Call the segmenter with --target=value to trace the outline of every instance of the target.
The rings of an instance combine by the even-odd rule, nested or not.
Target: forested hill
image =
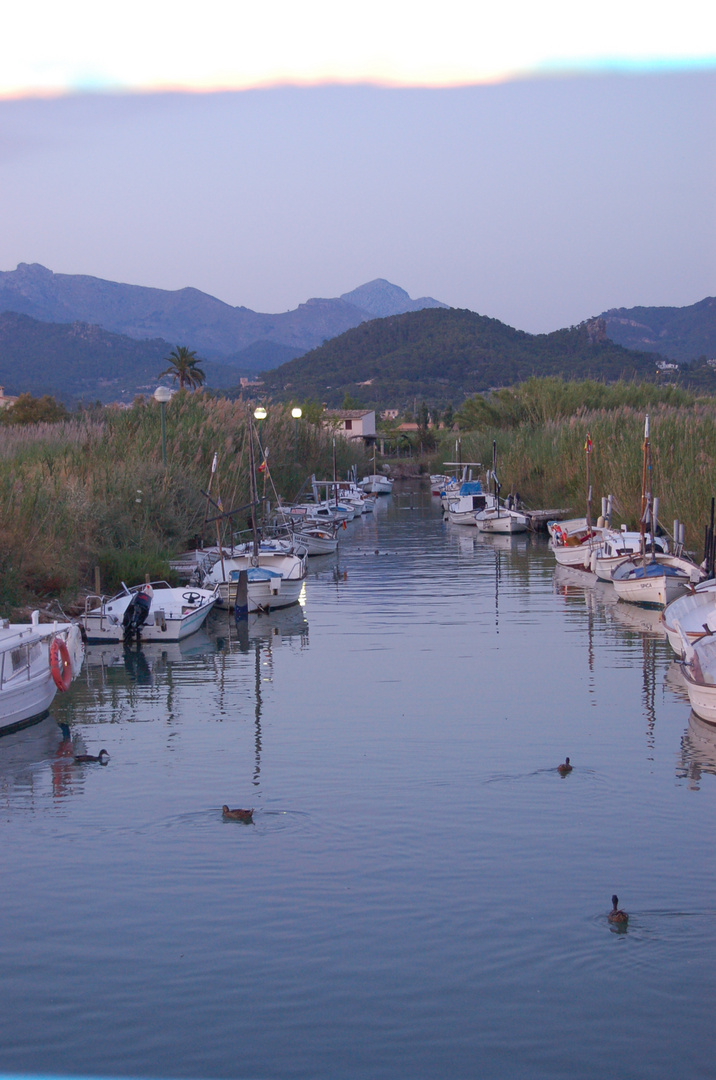
[[[502,322],[462,309],[428,309],[363,323],[304,355],[263,375],[267,389],[277,397],[302,399],[315,398],[332,406],[339,405],[347,393],[362,405],[405,407],[417,397],[436,404],[457,403],[475,392],[516,383],[535,375],[559,375],[570,378],[589,377],[609,381],[625,378],[654,379],[659,357],[626,349],[607,340],[602,319],[548,334],[534,335],[511,328]]]

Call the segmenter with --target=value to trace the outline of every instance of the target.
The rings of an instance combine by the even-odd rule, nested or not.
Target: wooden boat
[[[498,506],[475,513],[475,521],[479,531],[490,534],[512,534],[526,532],[528,528],[528,520],[526,516],[517,511]]]
[[[691,586],[695,585],[705,578],[705,572],[684,556],[659,553],[656,549],[656,536],[658,529],[658,498],[653,496],[650,485],[651,465],[649,418],[647,413],[644,432],[642,489],[640,521],[640,553],[627,558],[612,570],[611,578],[615,591],[621,600],[631,603],[654,607],[665,607]],[[647,529],[650,538],[647,552]]]
[[[682,657],[684,653],[684,641],[691,645],[716,633],[716,580],[710,579],[697,586],[694,590],[679,596],[670,603],[661,614],[661,621],[671,646],[677,656]]]
[[[612,572],[611,577],[615,591],[621,600],[640,605],[664,608],[691,587],[703,580],[705,572],[689,559],[672,555],[646,555],[628,558],[617,566]]]
[[[601,542],[592,550],[590,568],[600,580],[611,583],[613,570],[628,558],[640,553],[641,547],[641,534],[635,531],[631,532],[624,527],[620,530],[611,530],[603,534]],[[668,554],[668,543],[664,537],[654,537],[654,549],[661,554]],[[647,547],[651,547],[651,536],[647,533],[646,540]]]
[[[682,669],[692,709],[700,718],[712,724],[716,724],[716,636],[710,636],[691,644],[683,640],[684,658]]]

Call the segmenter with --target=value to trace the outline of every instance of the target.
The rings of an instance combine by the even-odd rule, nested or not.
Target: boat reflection
[[[681,739],[680,754],[676,769],[676,778],[687,779],[690,790],[699,790],[702,773],[716,774],[716,727],[700,718],[692,711],[689,717],[689,726]]]
[[[0,741],[0,796],[7,810],[11,804],[33,807],[51,793],[54,798],[61,798],[82,788],[84,783],[84,771],[74,763],[75,754],[87,752],[84,742],[79,736],[73,737],[68,725],[59,723],[50,715],[35,725],[3,737]]]
[[[676,661],[672,661],[665,672],[663,681],[664,689],[667,690],[680,700],[688,703],[689,699],[687,687],[683,676],[681,664]]]
[[[661,618],[661,613],[660,609],[642,607],[624,602],[618,602],[610,608],[614,621],[625,628],[654,637],[665,637],[666,633]]]

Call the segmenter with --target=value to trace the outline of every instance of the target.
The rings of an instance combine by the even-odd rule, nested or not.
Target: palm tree
[[[174,382],[178,380],[180,390],[187,386],[193,389],[202,385],[206,377],[204,372],[198,365],[196,353],[184,346],[177,346],[166,359],[169,361],[170,366],[157,377],[171,376]]]

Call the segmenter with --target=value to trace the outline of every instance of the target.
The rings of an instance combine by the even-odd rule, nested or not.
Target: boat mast
[[[252,505],[251,516],[251,521],[253,537],[253,557],[257,559],[259,552],[259,546],[255,515],[258,500],[257,495],[257,488],[255,468],[255,461],[253,441],[253,423],[250,405],[247,411],[248,418],[249,448],[249,462],[250,496]]]
[[[650,501],[650,471],[651,467],[649,429],[649,415],[646,413],[644,434],[643,455],[642,490],[640,528],[640,551],[642,559],[646,557],[646,525],[647,513]]]
[[[337,509],[338,505],[337,473],[336,452],[336,439],[334,434],[333,439],[332,451],[333,465],[333,479],[334,501],[335,508]]]
[[[592,444],[589,432],[587,432],[585,444],[586,464],[586,476],[587,498],[586,517],[587,533],[591,536],[592,527],[591,522],[591,510],[592,490],[590,480],[590,459]]]

